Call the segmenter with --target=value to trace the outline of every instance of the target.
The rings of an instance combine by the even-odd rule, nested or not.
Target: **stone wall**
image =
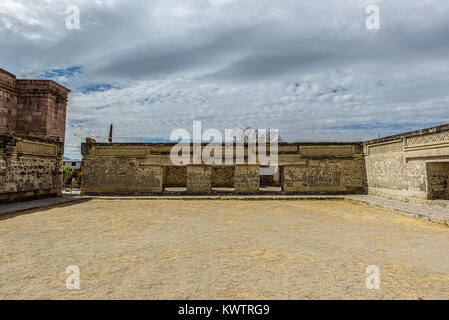
[[[0,133],[5,132],[15,132],[16,125],[17,105],[16,79],[14,75],[0,69]]]
[[[18,80],[14,75],[0,68],[0,203],[52,195],[60,195],[62,190],[62,178],[63,142],[65,138],[67,96],[70,90],[52,81],[46,80]]]
[[[66,115],[67,97],[70,90],[50,80],[24,80],[18,79],[12,74],[0,68],[0,134],[5,133],[43,137],[59,137],[60,141],[64,141],[65,137]]]
[[[187,193],[210,193],[212,188],[212,166],[196,165],[187,165],[187,174],[186,181],[187,179],[186,188]]]
[[[444,171],[449,161],[449,125],[445,125],[373,140],[364,143],[364,148],[368,190],[369,194],[404,200],[423,199],[448,198],[446,191],[442,189],[446,181]]]
[[[204,163],[193,165],[174,165],[170,158],[170,151],[175,143],[88,143],[82,144],[84,178],[82,185],[82,194],[99,194],[114,193],[118,194],[137,193],[143,194],[160,190],[169,187],[185,187],[187,192],[198,193],[208,193],[219,187],[234,188],[234,192],[251,193],[259,192],[260,182],[260,167],[259,163],[248,165],[248,151],[245,146],[244,159],[237,157],[236,146],[233,150],[234,157],[233,164],[213,165],[208,165]],[[278,160],[279,170],[276,177],[271,177],[264,181],[271,180],[272,184],[281,186],[285,192],[298,193],[362,193],[366,191],[366,186],[362,145],[358,143],[281,143],[278,148],[279,156]],[[148,185],[147,177],[143,177],[139,168],[152,165],[161,166],[163,171],[161,185],[157,184],[157,188]],[[190,151],[190,160],[193,156],[193,146],[189,145]],[[236,160],[243,160],[242,164]],[[222,151],[223,158],[226,153]],[[279,172],[284,172],[283,177]]]
[[[298,194],[371,194],[407,200],[412,199],[448,199],[449,125],[446,125],[360,143],[280,143],[278,149],[279,177],[260,178],[261,164],[248,164],[248,148],[243,149],[244,158],[237,157],[235,146],[233,150],[234,157],[232,164],[219,165],[202,163],[194,165],[174,165],[170,158],[170,151],[175,143],[86,143],[82,145],[84,178],[82,189],[82,193],[117,193],[161,191],[166,187],[185,187],[187,192],[198,193],[214,192],[214,188],[221,187],[234,188],[234,192],[251,193],[262,192],[258,187],[269,184],[281,186],[282,192]],[[145,171],[143,167],[161,167],[162,174],[157,171]],[[193,146],[188,145],[190,152],[187,159],[193,159]],[[205,148],[206,144],[197,147]]]
[[[32,199],[47,196],[54,196],[61,195],[62,187],[62,177],[63,145],[58,139],[49,139],[25,136],[11,135],[0,135],[0,202],[15,202],[13,201]]]
[[[125,152],[121,155],[116,153],[115,157],[109,157],[103,153],[101,148],[96,157],[84,157],[82,166],[83,174],[82,184],[84,193],[93,195],[100,194],[111,194],[118,193],[131,195],[145,193],[161,192],[163,185],[163,168],[159,165],[142,162],[142,157],[139,156],[139,149],[125,148]],[[127,158],[126,151],[131,156]]]
[[[237,193],[255,193],[259,191],[260,183],[260,167],[257,165],[235,165],[234,191]]]
[[[66,113],[67,97],[69,90],[58,84],[52,81],[42,80],[17,80],[17,87],[18,97],[16,123],[16,127],[15,132],[21,134],[48,137],[59,137],[63,142],[65,138]]]
[[[364,193],[366,188],[365,185],[365,166],[363,158],[355,159],[350,158],[346,159],[311,159],[305,160],[303,164],[299,165],[288,165],[283,167],[284,183],[284,190],[290,192],[297,192],[305,194],[351,193]]]

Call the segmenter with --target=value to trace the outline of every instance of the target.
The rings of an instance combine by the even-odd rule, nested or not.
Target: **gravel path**
[[[83,202],[77,202],[0,217],[0,298],[114,299],[125,298],[148,299],[378,299],[414,299],[449,298],[449,227],[399,214],[346,201],[269,201],[207,200],[188,201],[174,200],[91,200]],[[81,274],[81,289],[71,291],[66,288],[66,268],[70,265],[79,266]],[[376,265],[380,270],[380,290],[367,290],[365,283],[367,276],[365,272],[368,265]]]

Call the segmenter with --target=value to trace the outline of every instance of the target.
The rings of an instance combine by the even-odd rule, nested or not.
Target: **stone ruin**
[[[233,150],[234,160],[230,165],[208,165],[204,163],[181,166],[171,164],[170,152],[175,143],[86,143],[82,145],[84,179],[82,186],[82,195],[106,195],[110,194],[141,195],[166,192],[176,190],[194,194],[205,194],[224,191],[251,194],[263,192],[269,192],[301,194],[370,194],[405,200],[418,199],[449,199],[449,124],[369,141],[350,143],[303,143],[299,142],[289,143],[281,142],[278,146],[278,159],[277,174],[272,176],[260,176],[260,164],[248,164],[248,147],[245,145],[245,164],[237,163],[235,145]],[[191,158],[193,156],[193,145],[189,145]]]
[[[16,79],[16,76],[0,68],[0,202],[7,202],[47,196],[61,195],[62,189],[62,169],[66,120],[67,97],[70,90],[50,80],[26,80]]]

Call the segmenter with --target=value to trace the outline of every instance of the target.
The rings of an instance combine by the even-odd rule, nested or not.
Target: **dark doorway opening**
[[[234,187],[235,167],[233,166],[214,166],[212,169],[212,191],[221,192],[234,192]]]
[[[449,162],[426,162],[427,180],[427,198],[431,200],[438,200],[436,199],[445,200],[449,200],[449,185],[448,187],[449,179]]]
[[[260,191],[269,192],[278,192],[282,191],[282,166],[260,166]]]

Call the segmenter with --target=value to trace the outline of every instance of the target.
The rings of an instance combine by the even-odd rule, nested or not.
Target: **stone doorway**
[[[278,192],[282,191],[282,167],[280,166],[273,167],[265,166],[260,166],[260,191],[271,192]]]
[[[186,166],[165,166],[164,169],[163,183],[164,185],[164,191],[171,192],[186,192],[186,179],[187,173]]]
[[[449,200],[449,162],[426,162],[427,180],[427,198],[430,200]]]
[[[212,171],[212,190],[219,192],[234,192],[234,188],[235,166],[213,166]]]

